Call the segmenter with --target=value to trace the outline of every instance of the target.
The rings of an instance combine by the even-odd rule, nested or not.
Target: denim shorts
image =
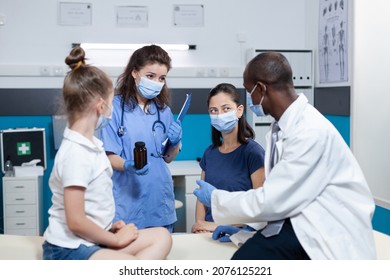
[[[46,260],[87,260],[97,251],[104,248],[97,245],[87,246],[82,244],[77,248],[73,249],[61,247],[51,244],[46,241],[42,244],[43,252],[43,259]]]
[[[173,233],[174,224],[169,224],[171,225],[162,226],[165,228],[171,233]]]

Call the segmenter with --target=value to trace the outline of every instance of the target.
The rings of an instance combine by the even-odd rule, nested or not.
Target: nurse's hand
[[[216,188],[210,184],[202,180],[196,180],[196,183],[201,187],[199,188],[194,190],[194,194],[202,204],[208,207],[211,207],[211,195],[212,193]]]
[[[144,167],[140,169],[136,169],[133,160],[128,160],[124,162],[124,170],[127,170],[138,175],[146,175],[149,171],[151,164],[149,163],[147,163]]]
[[[181,141],[182,135],[182,129],[180,121],[173,121],[168,130],[168,138],[172,145],[175,146]]]

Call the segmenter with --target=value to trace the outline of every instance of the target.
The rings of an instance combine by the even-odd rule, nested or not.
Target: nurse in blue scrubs
[[[136,50],[130,58],[125,70],[118,79],[113,105],[112,119],[107,127],[99,132],[99,137],[104,142],[104,147],[114,170],[113,179],[113,191],[116,209],[115,220],[122,220],[126,223],[133,223],[140,229],[158,226],[163,226],[172,232],[173,225],[176,221],[175,203],[172,178],[167,163],[171,162],[178,153],[180,148],[182,131],[180,123],[174,120],[169,104],[170,100],[170,95],[166,82],[166,77],[171,67],[171,60],[167,52],[157,45],[149,45]],[[145,142],[147,150],[147,165],[140,169],[135,169],[133,151],[135,143],[139,141]]]

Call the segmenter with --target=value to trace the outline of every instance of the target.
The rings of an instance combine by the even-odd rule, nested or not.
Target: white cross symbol
[[[17,149],[23,153],[21,154],[26,154],[28,150],[29,151],[30,149],[31,148],[24,143]]]

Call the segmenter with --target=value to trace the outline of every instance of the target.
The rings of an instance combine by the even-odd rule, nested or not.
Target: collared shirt
[[[89,246],[94,244],[73,234],[67,226],[64,205],[64,188],[72,186],[77,186],[85,188],[85,212],[86,216],[99,226],[107,230],[110,230],[114,215],[114,203],[112,191],[112,168],[103,148],[102,142],[94,136],[93,142],[77,132],[66,128],[64,132],[64,138],[56,155],[53,169],[49,180],[49,184],[52,194],[52,202],[53,204],[49,210],[49,225],[44,234],[45,238],[49,243],[66,248],[77,248],[81,243]]]

